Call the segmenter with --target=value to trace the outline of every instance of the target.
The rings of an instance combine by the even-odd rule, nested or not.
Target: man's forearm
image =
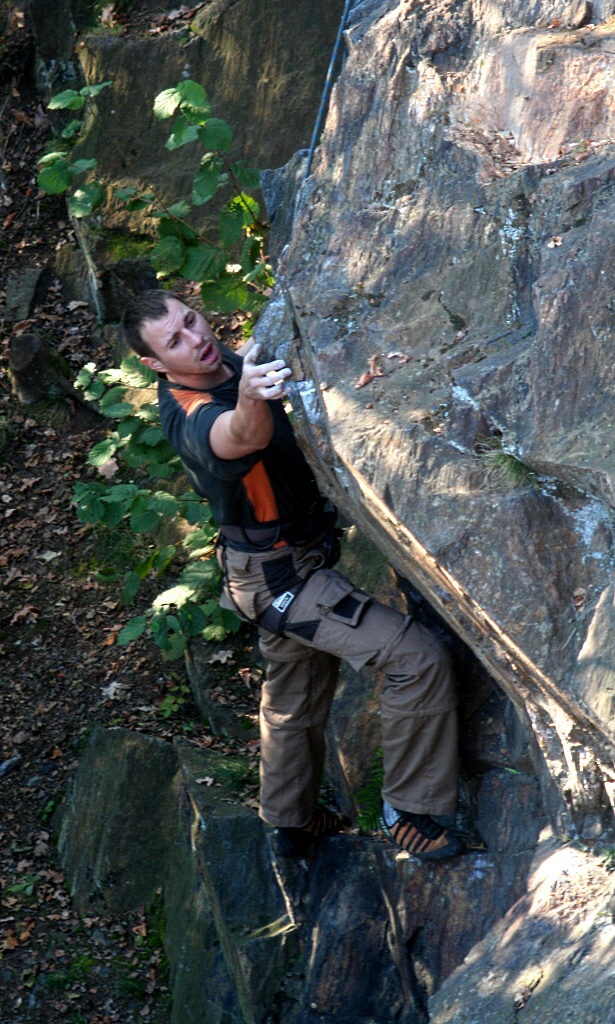
[[[228,428],[231,441],[237,446],[258,450],[266,447],[273,434],[274,425],[271,410],[268,402],[256,399],[252,399],[240,394],[237,404],[228,421]]]

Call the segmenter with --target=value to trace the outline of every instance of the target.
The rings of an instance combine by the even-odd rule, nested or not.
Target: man
[[[159,406],[162,426],[197,492],[208,499],[220,531],[218,556],[224,575],[222,603],[260,626],[260,646],[268,666],[261,699],[261,817],[278,829],[278,851],[283,855],[300,856],[315,838],[344,830],[345,819],[317,803],[325,756],[324,730],[336,683],[339,658],[345,658],[356,670],[367,664],[384,674],[381,699],[384,761],[383,830],[395,844],[423,860],[443,860],[464,851],[461,839],[431,817],[454,812],[457,796],[456,700],[447,653],[436,638],[412,619],[369,598],[332,567],[331,522],[312,473],[296,443],[282,403],[292,371],[279,359],[258,365],[259,345],[248,342],[236,353],[221,347],[206,319],[171,292],[151,291],[135,297],[124,312],[124,330],[128,343],[159,376]]]

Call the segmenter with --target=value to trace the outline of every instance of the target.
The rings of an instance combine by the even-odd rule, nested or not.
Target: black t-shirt
[[[280,400],[269,402],[274,422],[274,432],[268,447],[239,459],[225,460],[216,456],[210,448],[209,435],[214,421],[222,412],[234,409],[238,398],[238,387],[243,359],[230,350],[223,348],[224,361],[234,372],[226,382],[206,391],[197,390],[159,378],[159,410],[162,427],[172,448],[179,454],[190,481],[196,492],[208,499],[217,524],[248,528],[271,522],[290,522],[306,518],[320,498],[315,479],[295,440],[292,429]]]

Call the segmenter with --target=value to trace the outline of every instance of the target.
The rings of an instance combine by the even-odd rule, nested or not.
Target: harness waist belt
[[[281,539],[281,524],[258,527],[242,527],[230,525],[222,525],[219,529],[219,534],[233,545],[244,546],[251,546],[266,549],[271,547]]]

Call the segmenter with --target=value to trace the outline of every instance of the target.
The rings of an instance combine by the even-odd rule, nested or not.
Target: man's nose
[[[184,328],[186,338],[191,345],[196,347],[202,343],[202,337],[201,332],[195,329],[191,328]]]

